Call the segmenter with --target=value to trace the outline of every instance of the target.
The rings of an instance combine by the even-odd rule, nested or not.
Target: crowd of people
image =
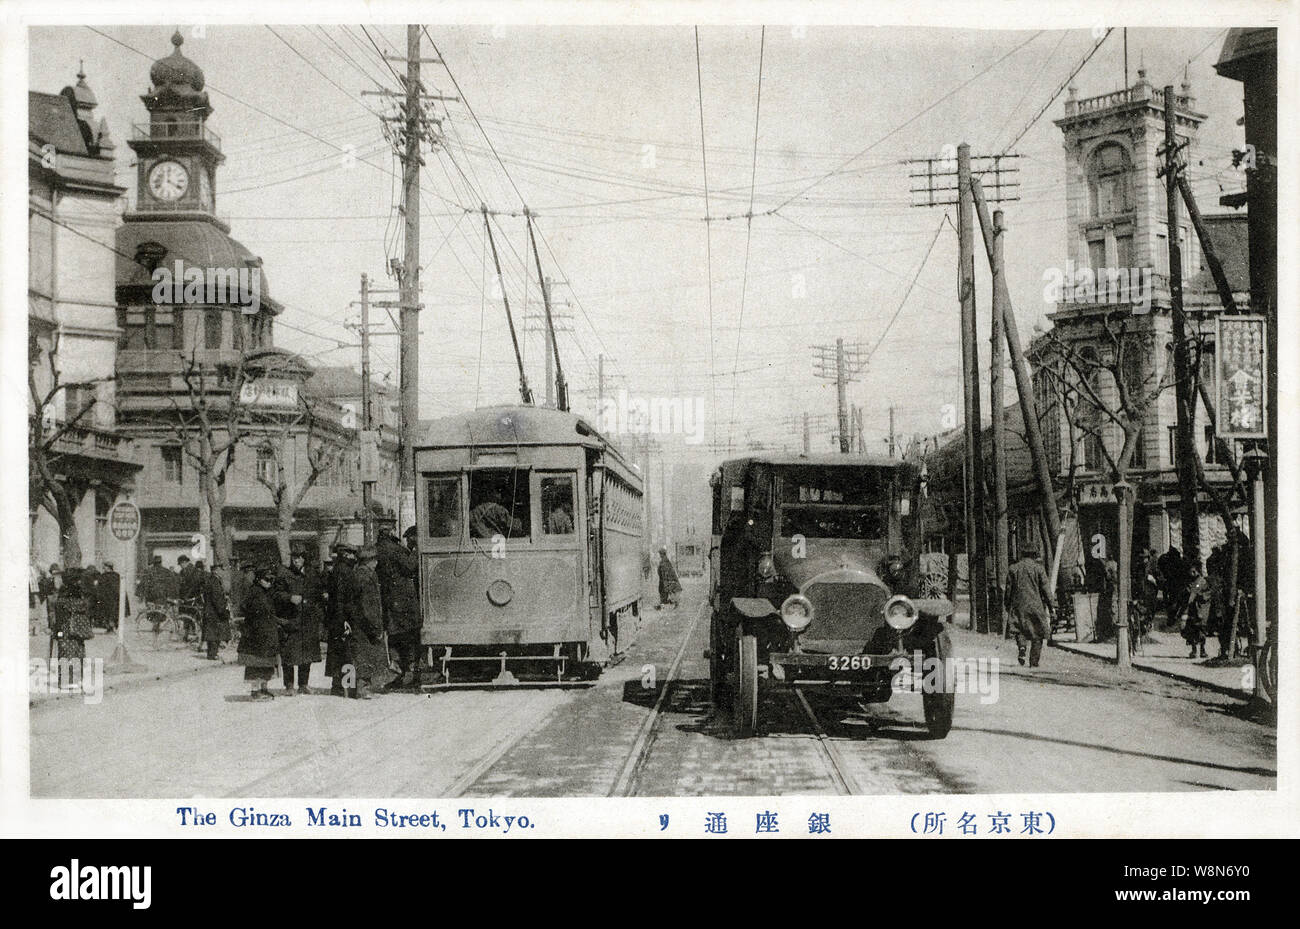
[[[401,540],[382,528],[375,544],[361,547],[346,543],[335,544],[332,558],[319,568],[309,563],[305,553],[295,551],[287,567],[278,562],[242,564],[240,607],[243,621],[237,653],[254,701],[274,698],[268,686],[279,668],[283,682],[282,696],[309,693],[311,666],[324,658],[331,695],[368,700],[379,687],[386,691],[419,687],[421,680],[421,661],[418,559],[415,550],[416,532],[412,526]],[[398,670],[390,680],[390,653]]]
[[[1158,557],[1151,549],[1144,550],[1134,564],[1140,573],[1134,590],[1140,590],[1144,613],[1153,618],[1162,600],[1168,628],[1178,627],[1189,648],[1189,658],[1207,658],[1206,643],[1209,637],[1217,638],[1220,658],[1238,657],[1248,650],[1253,631],[1248,604],[1254,589],[1254,561],[1249,539],[1237,530],[1235,541],[1237,553],[1235,575],[1231,564],[1232,546],[1226,541],[1212,548],[1204,567],[1189,560],[1174,546]]]

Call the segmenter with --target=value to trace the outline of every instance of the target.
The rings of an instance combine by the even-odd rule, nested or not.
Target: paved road
[[[594,688],[579,690],[454,691],[427,695],[395,694],[360,703],[319,695],[249,703],[239,667],[224,667],[106,695],[99,706],[61,699],[32,709],[31,790],[36,797],[404,797],[475,796],[740,795],[856,793],[1169,791],[1276,788],[1275,730],[1243,715],[1239,700],[1148,674],[1129,675],[1085,657],[1049,650],[1040,669],[1018,668],[1012,647],[955,629],[958,655],[999,660],[996,700],[983,703],[978,693],[959,696],[956,724],[946,741],[930,741],[923,727],[919,695],[902,694],[872,708],[814,695],[809,699],[826,741],[790,694],[774,688],[763,695],[764,733],[738,740],[709,707],[702,584],[693,584],[677,611],[648,611],[640,638],[624,662],[606,671]]]

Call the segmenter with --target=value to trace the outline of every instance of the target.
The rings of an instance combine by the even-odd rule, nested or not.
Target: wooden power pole
[[[1003,212],[999,210],[993,213],[994,247],[992,259],[992,306],[990,384],[990,406],[992,418],[994,489],[994,575],[990,593],[990,606],[997,632],[1005,633],[1005,590],[1009,561],[1007,488],[1006,477],[1003,374],[1005,353],[1003,342],[1003,292],[996,282],[1004,278],[1005,268],[1003,244]]]
[[[369,281],[368,276],[364,272],[361,276],[361,291],[360,296],[361,318],[360,334],[361,346],[362,391],[362,429],[368,434],[373,428],[371,396],[369,307]],[[365,545],[374,544],[373,492],[374,482],[362,480],[363,517],[363,530]]]
[[[1164,87],[1164,164],[1162,170],[1166,188],[1166,206],[1168,231],[1169,275],[1176,409],[1176,464],[1180,501],[1181,546],[1184,559],[1195,565],[1200,565],[1199,511],[1197,500],[1199,486],[1196,470],[1196,450],[1193,432],[1195,420],[1195,404],[1183,304],[1183,291],[1179,212],[1179,148],[1176,135],[1176,101],[1173,85]]]
[[[974,273],[974,204],[970,186],[971,176],[969,145],[962,143],[958,148],[958,189],[959,285],[967,473],[968,473],[974,548],[970,555],[968,568],[971,579],[970,604],[972,627],[982,632],[988,632],[986,547],[980,391],[978,374],[979,362]]]

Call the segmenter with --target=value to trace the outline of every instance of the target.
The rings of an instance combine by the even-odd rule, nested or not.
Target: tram
[[[496,406],[434,420],[424,428],[414,450],[423,637],[431,667],[442,669],[442,687],[482,684],[484,674],[496,669],[495,683],[559,684],[596,677],[602,667],[618,660],[635,637],[641,616],[643,540],[643,479],[609,440],[574,413],[530,406]]]

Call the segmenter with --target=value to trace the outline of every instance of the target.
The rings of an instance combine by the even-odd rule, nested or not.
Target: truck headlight
[[[771,553],[765,553],[760,556],[757,565],[757,573],[764,581],[770,581],[776,578],[777,573],[773,557]]]
[[[909,598],[903,595],[895,595],[888,600],[883,608],[885,621],[892,628],[899,631],[906,630],[915,624],[919,615],[918,611]]]
[[[811,622],[814,612],[813,604],[809,599],[801,594],[796,593],[789,596],[783,603],[780,610],[782,621],[793,632],[802,632]]]

